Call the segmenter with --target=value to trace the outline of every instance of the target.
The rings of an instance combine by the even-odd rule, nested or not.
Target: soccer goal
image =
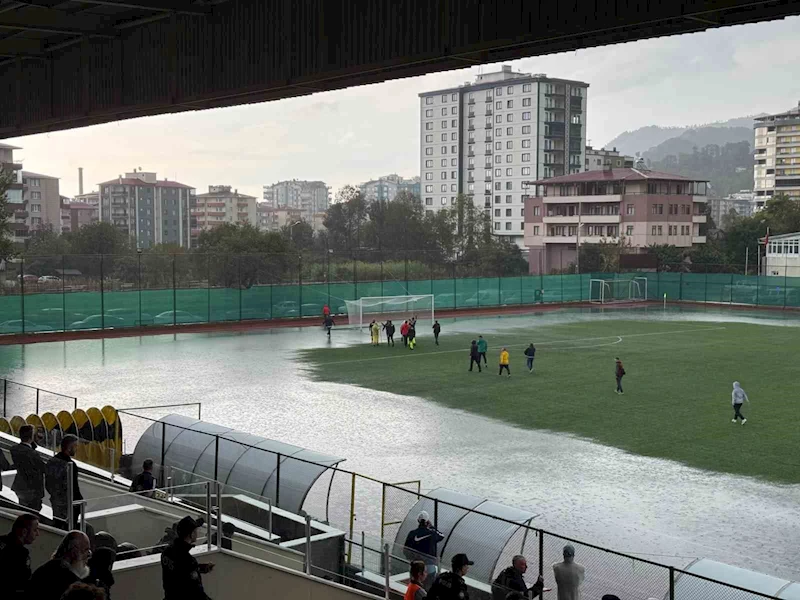
[[[408,295],[402,296],[365,297],[352,301],[346,299],[349,326],[361,328],[367,326],[373,320],[384,322],[390,319],[395,322],[398,328],[403,321],[414,317],[426,323],[434,321],[434,295]]]
[[[631,279],[591,279],[590,282],[589,298],[591,303],[610,303],[643,301],[648,299],[647,288],[648,281],[646,277],[635,277]]]

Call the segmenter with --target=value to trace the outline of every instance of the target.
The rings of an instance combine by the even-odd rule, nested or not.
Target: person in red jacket
[[[616,361],[615,366],[616,388],[616,393],[623,394],[623,389],[621,383],[623,377],[626,373],[621,361],[618,356],[615,360]]]
[[[409,323],[406,319],[401,326],[400,331],[404,346],[407,346],[408,342],[408,334],[410,327]]]
[[[329,307],[327,304],[323,306],[323,317],[327,317],[330,316],[331,312]]]

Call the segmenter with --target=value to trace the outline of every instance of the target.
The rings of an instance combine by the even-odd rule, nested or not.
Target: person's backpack
[[[507,574],[504,569],[498,576],[491,586],[492,600],[504,600],[510,591],[508,587]]]

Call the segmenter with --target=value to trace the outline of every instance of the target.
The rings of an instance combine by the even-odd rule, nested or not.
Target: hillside
[[[719,144],[732,143],[752,138],[752,130],[753,118],[759,115],[736,118],[714,123],[693,125],[680,127],[663,127],[654,125],[642,127],[631,131],[623,132],[602,147],[609,148],[616,147],[621,153],[634,156],[638,153],[642,154],[673,138],[678,138],[690,131],[703,131],[702,135],[694,138],[694,145],[702,147],[708,144]],[[743,132],[739,132],[730,138],[715,138],[712,130],[736,129],[745,128],[749,130],[751,138],[741,137]],[[708,135],[707,140],[702,136]],[[691,151],[691,146],[687,149]]]
[[[740,142],[746,142],[751,145],[753,144],[753,127],[721,127],[709,126],[700,128],[687,130],[678,136],[668,139],[643,153],[644,158],[654,161],[658,161],[670,155],[678,155],[682,153],[691,153],[694,148],[701,148],[711,145],[723,146],[727,144],[736,144]]]

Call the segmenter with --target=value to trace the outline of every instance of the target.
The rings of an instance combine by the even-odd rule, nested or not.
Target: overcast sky
[[[499,70],[495,64],[255,105],[137,119],[74,130],[12,139],[7,142],[24,148],[15,154],[28,170],[61,177],[61,194],[69,197],[77,193],[77,168],[84,167],[85,192],[96,188],[96,184],[138,167],[206,191],[207,185],[228,184],[260,199],[263,185],[286,179],[322,179],[335,189],[393,172],[406,176],[419,175],[419,93],[460,84],[473,79],[477,73]],[[515,70],[589,82],[587,119],[588,137],[594,146],[602,146],[623,131],[646,125],[691,125],[765,112],[779,112],[795,106],[800,98],[800,18],[719,29],[696,34],[657,39],[508,62]]]

